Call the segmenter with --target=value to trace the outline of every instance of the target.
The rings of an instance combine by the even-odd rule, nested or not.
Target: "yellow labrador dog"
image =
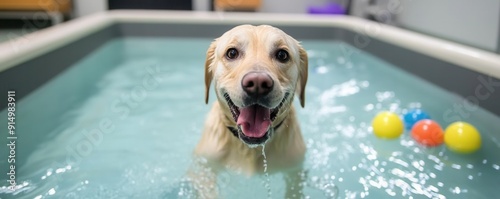
[[[205,100],[208,104],[210,84],[213,82],[217,99],[208,115],[201,139],[195,150],[195,155],[204,159],[209,168],[201,172],[191,172],[190,177],[201,198],[217,198],[216,175],[220,170],[230,168],[249,175],[263,172],[264,157],[261,150],[265,149],[267,160],[267,170],[271,173],[278,171],[284,171],[287,187],[286,198],[301,197],[300,174],[306,149],[292,103],[294,94],[298,95],[302,108],[304,104],[304,95],[308,72],[308,60],[306,51],[300,46],[299,42],[279,29],[266,25],[257,26],[247,25],[241,25],[230,30],[212,42],[207,52],[205,67],[205,83],[206,89]]]

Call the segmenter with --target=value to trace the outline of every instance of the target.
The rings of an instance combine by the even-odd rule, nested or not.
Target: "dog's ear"
[[[299,63],[299,84],[300,84],[297,89],[297,93],[299,97],[300,104],[303,108],[305,105],[305,87],[307,82],[308,74],[308,58],[306,50],[302,47],[299,47],[300,62]]]
[[[213,78],[213,67],[214,63],[213,62],[215,58],[215,55],[216,41],[213,41],[210,45],[208,49],[206,54],[205,67],[205,102],[208,104],[209,99],[210,85]]]

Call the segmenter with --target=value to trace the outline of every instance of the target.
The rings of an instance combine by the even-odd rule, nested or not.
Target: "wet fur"
[[[277,105],[288,91],[289,95],[271,126],[273,128],[282,122],[281,126],[275,131],[265,145],[265,151],[267,158],[269,173],[286,172],[285,178],[287,186],[286,198],[290,198],[294,195],[300,199],[301,195],[299,185],[301,181],[300,176],[306,148],[300,130],[292,103],[295,93],[299,96],[300,104],[304,106],[304,93],[307,80],[307,54],[297,41],[280,30],[270,26],[258,26],[244,25],[234,28],[212,42],[207,52],[205,67],[206,100],[208,104],[210,84],[214,82],[217,100],[213,105],[207,117],[201,138],[194,152],[195,156],[206,160],[202,167],[208,168],[202,172],[190,171],[189,175],[199,193],[199,198],[217,198],[216,175],[222,169],[232,169],[247,175],[263,172],[263,163],[262,146],[250,147],[232,134],[227,127],[236,125],[228,106],[221,92],[226,91],[236,104],[243,104],[239,100],[242,90],[240,85],[241,79],[246,73],[253,71],[265,71],[280,85],[270,94],[274,97],[272,103]],[[226,60],[224,54],[229,47],[236,47],[243,50],[244,56],[237,63]],[[290,61],[284,64],[272,59],[272,51],[278,48],[286,48],[290,56]]]

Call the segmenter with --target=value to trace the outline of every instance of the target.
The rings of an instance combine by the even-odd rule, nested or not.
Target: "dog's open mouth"
[[[288,97],[288,93],[286,93],[283,99],[280,104],[276,107],[271,109],[258,104],[255,104],[241,108],[236,106],[230,98],[226,92],[224,95],[225,100],[226,100],[232,114],[233,118],[237,125],[240,133],[249,140],[254,140],[255,142],[259,142],[259,139],[266,137],[267,133],[269,130],[273,121],[275,120],[278,114],[280,109]]]

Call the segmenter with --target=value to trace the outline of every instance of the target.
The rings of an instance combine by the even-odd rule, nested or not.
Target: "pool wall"
[[[236,25],[243,24],[270,24],[278,27],[299,40],[308,39],[343,41],[380,58],[424,79],[461,96],[473,104],[477,104],[500,117],[500,56],[496,54],[400,29],[364,20],[346,16],[330,17],[320,16],[271,14],[254,15],[247,13],[219,13],[164,11],[121,11],[112,11],[78,19],[0,44],[0,93],[5,93],[9,90],[16,90],[17,98],[22,98],[106,42],[115,38],[133,36],[158,37],[182,37],[215,38]],[[6,108],[6,97],[0,97],[0,109]],[[451,102],[467,108],[471,103],[461,102]]]

